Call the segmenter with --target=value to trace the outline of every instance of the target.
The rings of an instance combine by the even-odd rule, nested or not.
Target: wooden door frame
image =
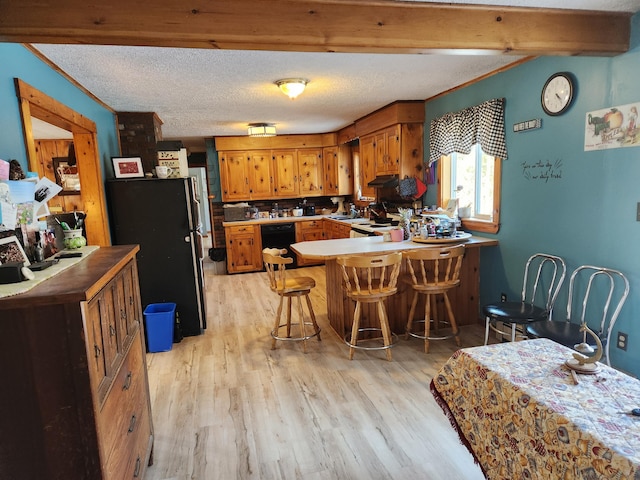
[[[96,123],[19,79],[14,78],[20,110],[29,170],[37,171],[37,156],[33,133],[31,118],[36,118],[68,131],[72,132],[81,187],[81,200],[86,217],[85,224],[88,243],[92,245],[107,246],[111,245],[110,235],[108,227],[107,215],[101,165],[99,159]]]

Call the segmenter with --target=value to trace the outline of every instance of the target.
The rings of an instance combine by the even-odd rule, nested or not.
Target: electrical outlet
[[[501,293],[501,302],[507,302],[507,295],[505,293]]]
[[[627,350],[628,336],[627,334],[622,332],[618,332],[617,343],[618,348],[625,351]]]

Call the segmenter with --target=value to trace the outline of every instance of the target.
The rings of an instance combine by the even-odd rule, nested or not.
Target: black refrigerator
[[[203,268],[203,254],[198,205],[193,177],[169,179],[119,179],[107,181],[107,197],[112,241],[114,245],[139,244],[138,263],[141,299],[143,308],[152,303],[176,303],[182,336],[200,335],[206,327]]]

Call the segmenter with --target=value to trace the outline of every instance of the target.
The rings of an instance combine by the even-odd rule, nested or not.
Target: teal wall
[[[587,112],[640,101],[639,81],[640,77],[640,13],[632,18],[632,47],[628,53],[612,58],[564,57],[544,57],[526,63],[426,103],[425,144],[428,148],[429,125],[433,118],[498,97],[506,98],[505,122],[508,157],[502,164],[502,190],[501,229],[495,236],[500,242],[500,247],[483,249],[481,260],[481,304],[495,301],[505,291],[511,299],[519,298],[524,264],[530,255],[537,252],[552,253],[564,257],[569,272],[584,263],[620,269],[630,279],[631,291],[615,329],[629,333],[629,349],[624,352],[612,346],[611,359],[613,365],[640,377],[640,224],[636,220],[636,206],[640,199],[640,147],[584,152],[584,125]],[[545,115],[540,104],[541,89],[548,77],[557,71],[570,71],[577,81],[577,97],[569,110],[558,118]],[[560,178],[546,181],[526,179],[523,166],[539,162],[561,162]],[[542,129],[514,134],[513,123],[542,117]],[[556,311],[564,314],[567,296],[563,294]],[[429,189],[426,204],[435,204],[435,189]]]
[[[207,159],[207,165],[209,184],[209,194],[214,197],[213,202],[218,203],[222,203],[221,192],[220,169],[219,170],[218,153],[215,147],[215,140],[212,138],[205,139]]]
[[[23,136],[18,102],[14,84],[14,78],[19,78],[39,90],[85,116],[96,123],[98,132],[98,148],[103,167],[103,178],[114,176],[110,157],[119,155],[118,135],[114,113],[101,105],[83,92],[20,44],[0,43],[0,105],[0,158],[6,160],[17,159],[26,171],[27,157]]]

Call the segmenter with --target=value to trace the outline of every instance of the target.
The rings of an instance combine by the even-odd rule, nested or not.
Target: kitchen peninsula
[[[418,243],[410,241],[396,242],[385,242],[382,236],[302,242],[291,245],[291,249],[302,258],[324,260],[326,265],[327,311],[330,324],[340,337],[350,331],[354,307],[353,303],[346,295],[342,287],[342,273],[336,261],[337,257],[347,255],[377,254],[437,247],[443,245]],[[499,245],[497,240],[482,237],[472,236],[465,243],[465,254],[460,276],[460,287],[448,293],[459,326],[473,324],[478,320],[479,306],[480,248]],[[411,300],[412,290],[410,285],[403,280],[409,275],[404,261],[401,267],[397,293],[387,300],[387,311],[391,330],[396,333],[404,333]],[[374,311],[375,306],[363,305],[362,328],[375,327],[376,316]],[[444,309],[442,302],[438,302],[437,313],[439,318],[444,318]],[[416,311],[424,311],[424,299],[420,299]]]

